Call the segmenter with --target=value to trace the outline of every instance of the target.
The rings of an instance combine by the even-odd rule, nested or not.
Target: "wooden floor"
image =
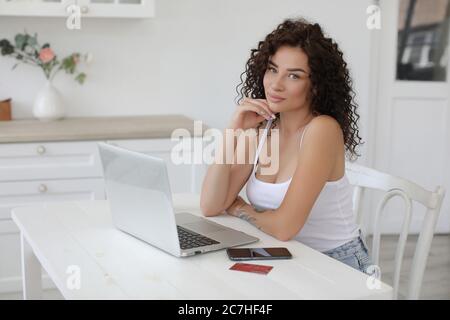
[[[421,290],[421,299],[450,299],[450,235],[435,235],[432,244]],[[383,235],[381,239],[380,252],[380,266],[382,273],[382,281],[392,285],[393,263],[398,236]],[[400,300],[404,297],[407,287],[407,281],[417,238],[418,236],[410,235],[405,250],[401,277],[400,281],[399,296]],[[44,299],[62,299],[62,297],[56,289],[44,291]],[[0,294],[0,300],[5,299],[22,299],[21,293],[12,293],[8,294]],[[367,242],[370,251],[371,245],[371,238],[368,237]]]
[[[450,299],[450,235],[436,235],[434,236],[427,263],[421,290],[420,299]],[[386,235],[381,236],[380,253],[380,267],[382,275],[382,281],[390,285],[394,284],[393,283],[394,260],[396,247],[398,240],[398,236]],[[404,298],[407,288],[411,264],[418,236],[416,235],[410,235],[406,245],[400,278],[399,295],[399,299]],[[372,244],[371,237],[367,237],[367,242],[370,252]]]

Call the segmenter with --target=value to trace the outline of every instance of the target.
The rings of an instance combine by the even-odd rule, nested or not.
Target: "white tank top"
[[[352,204],[352,188],[345,173],[342,178],[336,181],[327,182],[319,194],[303,227],[295,237],[296,240],[312,248],[322,252],[330,250],[340,246],[349,241],[359,236],[359,227],[355,222]],[[292,179],[281,183],[269,183],[256,179],[256,171],[259,155],[264,144],[272,120],[269,120],[265,128],[263,135],[259,141],[252,172],[246,187],[246,194],[248,199],[252,205],[257,211],[274,210],[280,207]],[[302,134],[300,144],[300,149],[302,144],[303,138],[308,126],[306,126]]]

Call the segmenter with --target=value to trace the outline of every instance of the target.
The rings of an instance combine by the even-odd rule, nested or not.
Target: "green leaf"
[[[10,42],[6,39],[2,39],[1,41],[0,39],[0,48],[2,47],[6,47],[11,46]]]
[[[85,80],[86,76],[86,74],[84,73],[79,73],[75,78],[75,80],[79,82],[81,84],[83,84]]]
[[[32,46],[33,47],[37,45],[37,38],[36,40],[35,36],[31,36],[27,35],[28,45]]]
[[[15,37],[15,44],[18,49],[23,50],[23,49],[25,45],[27,40],[26,35],[22,34],[17,34]]]
[[[4,55],[8,55],[14,53],[15,51],[14,47],[10,44],[8,43],[4,45],[1,48],[1,53],[4,57]]]
[[[73,59],[72,55],[69,56],[63,59],[62,63],[62,67],[65,71],[65,72],[69,74],[73,74],[75,71],[76,65]]]

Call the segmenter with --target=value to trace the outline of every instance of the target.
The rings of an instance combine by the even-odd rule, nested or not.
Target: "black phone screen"
[[[227,254],[231,260],[260,260],[281,259],[288,259],[293,257],[287,248],[279,247],[275,247],[273,248],[227,248]]]

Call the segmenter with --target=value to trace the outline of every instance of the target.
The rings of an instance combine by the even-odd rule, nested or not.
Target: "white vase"
[[[47,81],[43,87],[38,93],[35,100],[33,108],[33,113],[34,117],[40,120],[45,121],[57,120],[63,118],[65,113],[63,102],[61,95],[57,89],[52,85],[51,81]]]

